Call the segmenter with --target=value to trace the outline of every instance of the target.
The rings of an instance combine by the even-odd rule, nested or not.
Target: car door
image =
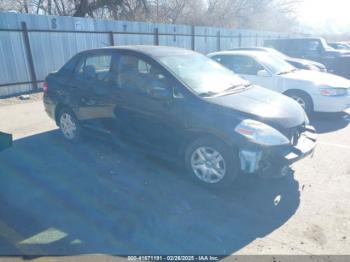
[[[115,101],[110,82],[111,72],[112,52],[102,51],[98,51],[89,53],[82,57],[77,66],[70,84],[71,93],[74,99],[76,106],[75,112],[78,118],[85,126],[98,129],[102,127],[102,123],[105,119],[109,119],[113,117],[113,110],[115,105]]]
[[[238,74],[243,78],[254,84],[273,90],[277,89],[275,82],[274,76],[267,71],[264,66],[263,66],[257,61],[253,57],[241,55],[223,55],[219,57],[215,57],[215,60],[222,64],[237,74]]]
[[[179,101],[175,102],[173,94],[173,86],[174,80],[169,73],[165,70],[157,63],[148,57],[134,52],[122,52],[117,57],[117,77],[114,86],[117,90],[120,99],[116,106],[115,117],[116,115],[115,123],[117,126],[116,130],[120,130],[124,134],[128,136],[137,142],[164,151],[170,152],[175,150],[171,146],[181,134],[184,126],[183,115],[179,111],[183,110],[178,105]]]

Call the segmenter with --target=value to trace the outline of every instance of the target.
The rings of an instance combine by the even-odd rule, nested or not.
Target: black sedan
[[[189,50],[171,47],[141,46],[105,48],[85,51],[76,55],[58,71],[50,74],[44,84],[44,105],[49,116],[57,123],[66,139],[73,142],[79,141],[83,130],[92,130],[99,134],[108,134],[111,139],[121,139],[131,141],[148,152],[169,159],[177,159],[186,166],[189,174],[197,181],[213,187],[227,186],[233,182],[241,170],[250,173],[264,171],[273,174],[283,174],[290,164],[313,153],[316,142],[315,130],[309,125],[307,116],[298,103],[288,97],[261,87],[252,85],[218,63],[203,55]]]

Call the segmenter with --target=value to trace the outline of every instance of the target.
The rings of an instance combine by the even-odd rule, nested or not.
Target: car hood
[[[298,70],[296,71],[282,75],[281,76],[286,79],[306,81],[319,86],[341,87],[349,88],[350,86],[350,80],[347,79],[343,77],[328,73],[315,71],[303,70]]]
[[[278,129],[282,129],[294,127],[300,125],[305,122],[306,119],[304,111],[297,102],[288,97],[273,91],[257,86],[253,86],[243,91],[235,93],[210,98],[211,101],[230,110],[232,112],[239,112],[243,113],[244,117],[249,117],[266,123]]]
[[[325,51],[325,55],[328,57],[349,57],[350,55],[350,51],[346,50],[337,50],[333,49],[335,50],[327,50]]]
[[[293,62],[302,64],[303,65],[313,65],[318,67],[319,68],[324,68],[326,67],[322,64],[311,60],[304,59],[294,58],[290,57],[292,58],[288,58],[288,60]]]

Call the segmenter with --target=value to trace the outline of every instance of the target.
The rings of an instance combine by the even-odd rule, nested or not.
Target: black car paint
[[[6,149],[11,147],[13,143],[13,139],[11,134],[6,133],[2,132],[0,132],[0,152]]]
[[[49,86],[48,90],[44,95],[44,102],[47,113],[57,122],[57,114],[61,108],[66,107],[70,108],[84,127],[110,134],[114,137],[116,132],[159,155],[183,158],[185,150],[189,143],[202,136],[213,136],[220,139],[233,149],[237,150],[246,148],[265,151],[277,164],[292,162],[296,160],[288,160],[284,158],[287,153],[295,149],[293,145],[288,145],[266,148],[251,142],[234,131],[235,126],[242,120],[249,118],[263,122],[272,126],[287,136],[292,128],[305,128],[305,115],[301,107],[292,100],[280,94],[255,86],[220,96],[204,98],[197,95],[172,74],[159,62],[158,57],[169,52],[192,52],[181,49],[166,47],[137,47],[107,48],[85,51],[75,56],[59,71],[49,75],[46,80]],[[72,70],[81,58],[88,54],[102,53],[112,54],[114,58],[121,54],[129,54],[137,56],[158,66],[170,80],[172,93],[181,94],[180,96],[173,95],[167,99],[158,100],[148,94],[136,94],[127,90],[121,90],[113,86],[105,86],[97,88],[91,83],[84,83],[84,89],[90,85],[89,91],[81,90],[73,78]],[[298,155],[298,160],[314,150],[310,149],[306,154]]]

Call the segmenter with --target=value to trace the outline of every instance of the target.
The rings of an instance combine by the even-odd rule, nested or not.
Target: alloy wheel
[[[75,138],[76,137],[77,127],[76,122],[72,116],[68,113],[63,113],[60,118],[60,127],[63,134],[67,139],[71,140]]]
[[[206,147],[202,146],[204,147],[199,147],[195,150],[193,152],[191,156],[191,166],[194,173],[198,178],[204,182],[212,184],[217,183],[223,179],[226,173],[226,165],[224,157],[222,156],[220,152],[210,147]]]

